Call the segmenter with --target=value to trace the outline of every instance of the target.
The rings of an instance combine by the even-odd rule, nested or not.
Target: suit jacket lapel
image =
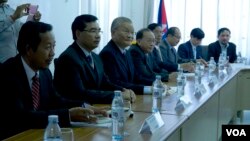
[[[92,54],[93,60],[93,61],[95,65],[94,71],[91,71],[93,76],[94,77],[96,82],[98,82],[98,85],[101,85],[101,79],[100,79],[102,76],[103,71],[100,71],[103,69],[103,65],[99,63],[102,63],[98,61],[97,56],[98,55]],[[93,70],[91,67],[89,68]]]
[[[189,40],[187,44],[188,48],[188,57],[189,59],[193,59],[194,58],[193,49],[190,41]]]
[[[94,70],[87,61],[86,56],[79,46],[75,43],[74,42],[74,46],[73,46],[76,51],[76,55],[77,53],[80,59],[82,64],[81,65],[83,69],[87,69],[85,71],[89,72],[91,75],[93,79],[93,80],[97,82],[96,77],[95,71]],[[95,60],[92,54],[93,60],[96,68],[96,66],[97,66],[95,61],[94,60]]]
[[[116,56],[118,65],[119,63],[120,65],[118,66],[122,67],[121,70],[122,72],[120,73],[124,73],[124,76],[130,76],[131,78],[133,78],[133,77],[131,77],[132,74],[131,71],[132,73],[132,68],[131,68],[132,66],[130,66],[132,62],[131,61],[132,59],[129,53],[129,51],[126,51],[126,53],[124,56],[121,52],[116,44],[111,40],[110,43],[111,45],[114,49]],[[127,74],[127,71],[129,72],[129,74]],[[126,72],[125,70],[127,70]],[[129,78],[127,78],[129,79],[131,79]]]
[[[25,101],[21,103],[25,105],[22,105],[28,109],[33,109],[32,96],[31,90],[29,86],[29,84],[26,73],[23,66],[21,59],[21,57],[18,57],[17,62],[17,67],[16,72],[17,70],[17,75],[16,80],[18,81],[17,84],[20,85],[20,84],[24,86],[20,87],[20,91],[23,91],[19,93],[24,94],[20,96],[20,97]]]

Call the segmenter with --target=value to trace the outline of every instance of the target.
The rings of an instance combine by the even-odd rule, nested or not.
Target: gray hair
[[[114,19],[111,25],[111,32],[115,30],[117,28],[123,23],[132,23],[132,22],[129,18],[125,17],[118,17]]]

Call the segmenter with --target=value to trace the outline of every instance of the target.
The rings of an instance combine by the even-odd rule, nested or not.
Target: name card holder
[[[203,84],[199,84],[195,89],[195,93],[194,94],[197,99],[199,99],[202,95],[206,93],[206,89]]]
[[[190,99],[184,95],[185,96],[180,97],[177,103],[176,104],[175,110],[179,113],[181,112],[192,103]]]
[[[225,69],[221,72],[219,72],[218,77],[219,80],[222,81],[223,81],[227,74],[225,71]]]
[[[232,68],[231,64],[228,64],[228,65],[225,70],[226,70],[226,72],[228,75],[231,74],[233,69]]]
[[[214,87],[215,84],[218,83],[218,80],[216,76],[214,75],[209,78],[209,83],[207,84],[211,87]]]
[[[150,116],[145,119],[139,131],[139,133],[153,134],[155,131],[164,125],[164,121],[163,121],[161,116],[159,112],[155,112],[157,113],[154,113]]]

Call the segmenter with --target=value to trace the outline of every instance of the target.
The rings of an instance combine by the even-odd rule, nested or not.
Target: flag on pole
[[[165,8],[164,0],[160,0],[159,8],[158,13],[158,24],[160,24],[162,28],[164,34],[162,38],[165,38],[166,37],[166,33],[168,29],[168,24],[167,17],[166,13]]]

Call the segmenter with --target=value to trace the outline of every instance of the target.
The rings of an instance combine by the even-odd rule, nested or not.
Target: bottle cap
[[[51,122],[58,122],[58,115],[49,115],[48,117],[48,121]]]
[[[121,91],[119,90],[115,90],[114,92],[115,96],[120,96],[121,95]]]
[[[156,79],[161,79],[161,75],[156,75]]]

